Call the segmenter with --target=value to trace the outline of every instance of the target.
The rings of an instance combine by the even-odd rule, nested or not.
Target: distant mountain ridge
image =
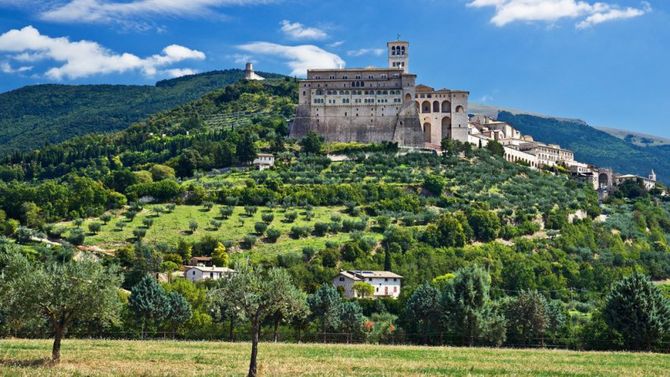
[[[0,155],[10,153],[16,150],[28,150],[41,147],[46,143],[54,144],[83,134],[118,131],[159,112],[167,110],[199,98],[212,91],[238,81],[244,77],[244,70],[231,69],[186,76],[174,79],[158,81],[155,86],[143,85],[61,85],[49,84],[28,86],[0,94]],[[268,78],[284,76],[270,73],[259,73]]]
[[[670,185],[670,145],[643,147],[611,135],[604,131],[595,128],[580,120],[562,119],[525,114],[516,114],[506,111],[500,111],[497,115],[497,119],[509,123],[524,134],[532,135],[534,139],[547,143],[558,144],[575,152],[575,160],[596,165],[602,167],[609,167],[620,173],[630,173],[646,177],[653,168],[658,175],[658,179],[665,183]]]

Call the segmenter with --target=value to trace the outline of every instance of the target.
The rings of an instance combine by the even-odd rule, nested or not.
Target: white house
[[[373,298],[388,297],[397,298],[400,294],[402,276],[388,271],[373,271],[352,270],[348,271],[341,271],[333,280],[333,285],[338,288],[342,287],[345,297],[350,298],[355,298],[360,297],[353,289],[355,283],[362,282],[369,284],[374,287]]]
[[[274,166],[275,159],[273,154],[262,153],[258,153],[256,158],[253,161],[254,166],[258,169],[260,170],[264,170],[270,168]]]
[[[184,275],[185,278],[193,282],[209,279],[217,280],[229,273],[234,272],[231,268],[222,267],[198,265],[199,266],[187,266]]]

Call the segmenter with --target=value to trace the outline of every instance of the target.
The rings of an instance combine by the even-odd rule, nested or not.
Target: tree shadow
[[[23,360],[7,359],[0,359],[0,366],[13,367],[29,368],[44,367],[50,367],[55,365],[50,358],[41,358],[37,359],[27,359]]]

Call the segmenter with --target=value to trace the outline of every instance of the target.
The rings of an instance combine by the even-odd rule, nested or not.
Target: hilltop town
[[[387,42],[388,67],[382,68],[370,67],[365,68],[311,69],[307,71],[307,78],[300,82],[298,107],[291,131],[291,137],[302,138],[309,132],[315,132],[331,142],[396,142],[400,147],[441,151],[443,139],[485,147],[491,140],[500,143],[504,149],[504,157],[507,161],[522,163],[534,169],[542,168],[563,167],[577,179],[587,182],[604,198],[618,185],[627,181],[640,181],[647,191],[655,187],[657,178],[653,170],[647,177],[628,174],[617,174],[610,169],[575,161],[573,152],[554,144],[547,144],[533,139],[532,135],[523,135],[508,123],[497,121],[487,116],[467,113],[469,92],[464,90],[439,89],[416,83],[417,75],[410,73],[409,66],[410,47],[408,41],[397,41]],[[248,80],[263,79],[250,70],[251,65],[247,64],[245,76]]]

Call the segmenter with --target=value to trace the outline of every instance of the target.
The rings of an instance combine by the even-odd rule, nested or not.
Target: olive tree
[[[52,362],[59,363],[61,355],[61,343],[71,325],[76,322],[92,320],[107,323],[117,321],[120,305],[118,291],[123,279],[115,267],[106,268],[93,259],[87,258],[78,261],[72,260],[65,263],[51,263],[47,264],[31,263],[20,254],[12,254],[5,257],[4,267],[0,276],[0,301],[4,302],[7,317],[26,320],[39,319],[46,320],[53,334]]]
[[[276,312],[288,306],[293,306],[304,299],[303,293],[294,286],[288,273],[282,269],[265,269],[261,267],[252,267],[246,261],[235,265],[235,273],[229,274],[224,278],[215,294],[225,298],[237,304],[236,309],[250,322],[252,333],[252,345],[248,376],[253,377],[257,376],[257,366],[258,346],[262,322]]]

